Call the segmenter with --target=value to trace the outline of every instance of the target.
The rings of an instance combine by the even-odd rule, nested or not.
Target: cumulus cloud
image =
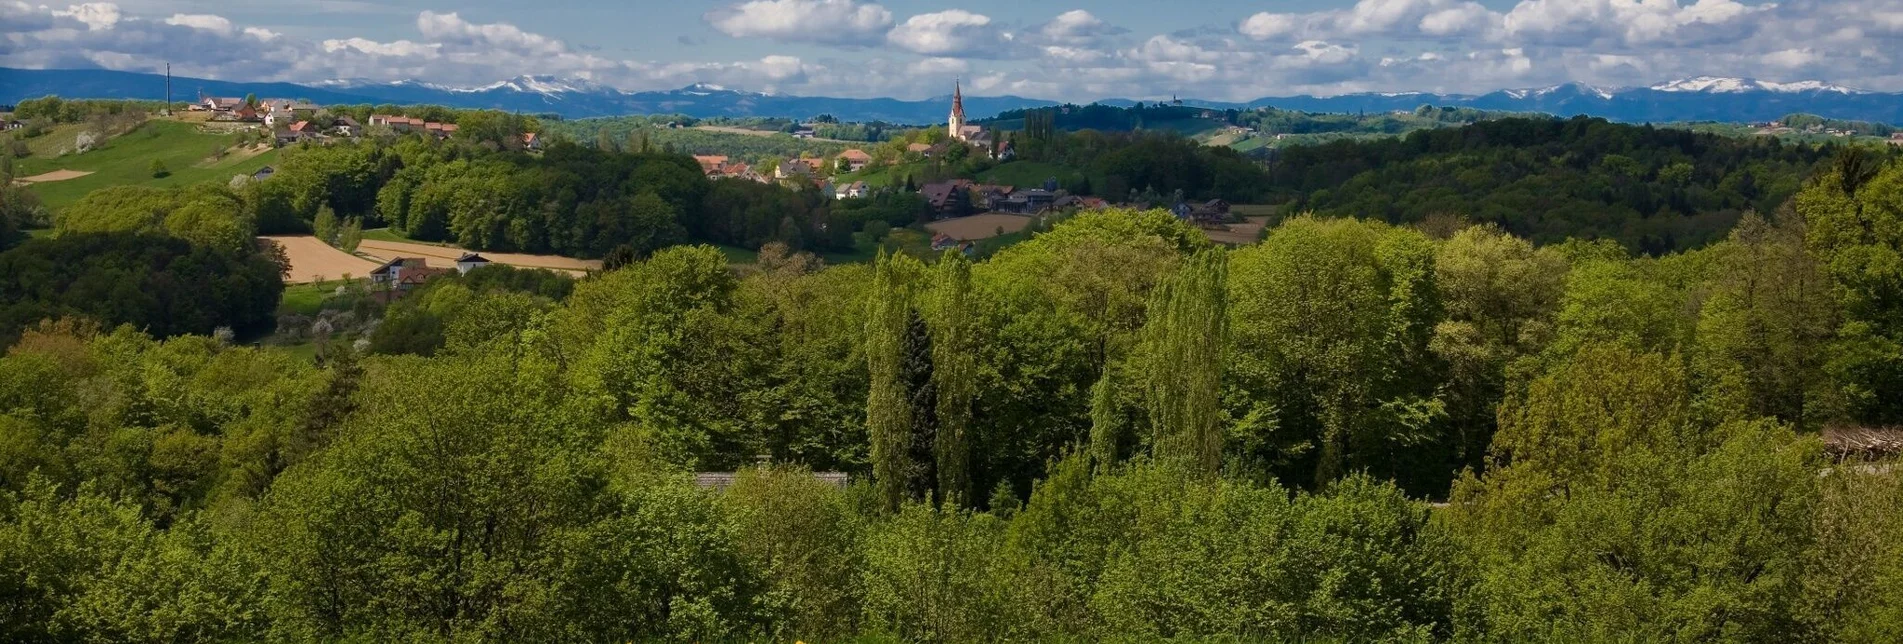
[[[184,26],[229,36],[233,30],[232,23],[227,19],[217,15],[197,14],[175,14],[164,21],[167,25]]]
[[[753,0],[744,3],[723,7],[705,14],[703,19],[717,31],[737,38],[760,37],[789,42],[800,41],[839,44],[855,44],[862,43],[890,27],[894,21],[891,12],[881,5],[850,0]]]
[[[416,19],[416,27],[425,39],[449,44],[478,48],[492,48],[534,55],[556,55],[566,53],[568,48],[563,42],[537,34],[526,32],[513,25],[505,23],[474,24],[462,19],[457,13],[437,13],[423,10]]]
[[[1087,45],[1096,43],[1128,33],[1127,29],[1113,25],[1082,9],[1063,12],[1036,30],[1046,43],[1062,45]]]
[[[1004,30],[988,16],[958,9],[915,15],[892,29],[887,35],[887,41],[894,46],[910,52],[932,56],[958,56],[980,58],[997,58],[1006,56],[1014,38],[1013,34]]]

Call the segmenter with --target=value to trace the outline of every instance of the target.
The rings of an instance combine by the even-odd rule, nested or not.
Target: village
[[[923,197],[934,220],[925,227],[932,232],[931,247],[934,251],[957,250],[973,255],[976,241],[1024,229],[1031,218],[1060,213],[1104,209],[1119,205],[1099,197],[1070,194],[1052,177],[1031,188],[961,179],[940,180],[917,186],[917,193]],[[827,158],[811,157],[788,159],[764,169],[724,155],[697,155],[693,156],[709,179],[730,179],[798,186],[813,185],[824,195],[837,200],[868,198],[883,190],[905,190],[901,187],[875,187],[851,176],[875,166],[874,155],[854,147]],[[944,155],[956,144],[996,161],[1007,162],[1017,157],[1011,141],[967,119],[960,86],[955,85],[944,140],[936,144],[912,143],[906,146],[906,154],[928,159]],[[1220,243],[1239,244],[1252,243],[1265,222],[1236,216],[1228,202],[1218,199],[1193,204],[1178,197],[1166,207],[1172,214],[1205,230]],[[811,136],[811,130],[803,128],[794,133]]]
[[[321,106],[302,100],[223,97],[201,97],[188,107],[188,111],[209,113],[208,123],[250,124],[271,131],[275,145],[282,146],[305,142],[326,143],[333,139],[352,139],[366,135],[369,131],[365,126],[385,128],[396,134],[420,133],[446,140],[459,130],[458,124],[432,121],[399,115],[370,114],[367,123],[361,123],[352,116],[330,113]],[[538,150],[543,146],[538,134],[530,132],[520,135],[523,149]]]

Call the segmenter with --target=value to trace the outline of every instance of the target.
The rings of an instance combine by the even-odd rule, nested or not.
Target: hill
[[[16,161],[17,175],[25,178],[62,170],[88,174],[69,179],[34,183],[32,189],[50,209],[57,211],[95,189],[120,185],[145,185],[153,187],[177,187],[205,181],[224,181],[237,174],[248,174],[274,162],[278,155],[278,150],[249,148],[232,151],[233,135],[205,132],[195,124],[172,120],[155,119],[146,121],[125,134],[108,139],[88,152],[44,155],[39,154]],[[60,127],[39,138],[77,136],[84,128]],[[151,170],[154,160],[162,163],[169,172],[167,176],[155,178]],[[214,158],[213,151],[226,151]]]

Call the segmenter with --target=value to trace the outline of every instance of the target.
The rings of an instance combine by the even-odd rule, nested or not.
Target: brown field
[[[998,236],[1001,227],[1004,234],[1019,232],[1030,224],[1031,218],[1026,216],[1000,213],[989,213],[933,222],[925,226],[934,233],[940,233],[962,241],[974,241]]]
[[[1253,244],[1257,241],[1262,230],[1267,224],[1269,217],[1257,216],[1246,218],[1246,223],[1228,224],[1228,230],[1218,230],[1204,229],[1209,238],[1216,243],[1236,246]]]
[[[359,252],[385,260],[401,257],[421,257],[430,267],[454,268],[455,260],[467,251],[458,248],[415,243],[374,240],[363,240],[358,247]],[[559,256],[480,252],[482,256],[497,263],[524,268],[542,268],[564,272],[578,276],[590,270],[599,270],[602,263],[598,260],[583,260]]]
[[[62,181],[79,178],[92,174],[92,171],[62,170],[58,170],[27,177],[20,178],[16,180],[23,183],[42,183]]]
[[[312,236],[268,236],[263,238],[277,243],[283,247],[292,264],[290,276],[286,281],[293,284],[311,283],[340,278],[347,274],[357,278],[364,278],[379,264],[342,251],[323,243]]]

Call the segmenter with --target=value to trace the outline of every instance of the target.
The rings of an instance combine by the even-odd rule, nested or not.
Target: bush
[[[150,165],[149,170],[153,178],[164,178],[170,174],[168,169],[161,160],[154,159]]]

